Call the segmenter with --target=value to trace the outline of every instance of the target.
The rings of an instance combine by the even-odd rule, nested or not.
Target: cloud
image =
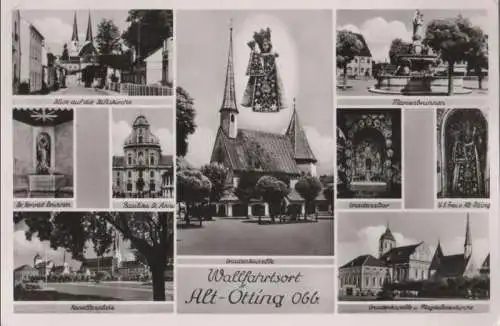
[[[66,23],[59,18],[55,17],[42,17],[44,18],[34,19],[33,24],[40,32],[45,38],[49,42],[64,44],[70,41],[72,33],[72,26]]]
[[[195,167],[199,167],[210,162],[211,155],[212,151],[215,141],[216,135],[216,131],[205,127],[199,126],[196,130],[196,132],[188,137],[188,152],[186,156],[187,161]]]
[[[346,29],[363,35],[372,54],[373,59],[377,61],[383,61],[388,58],[388,54],[392,40],[398,38],[400,38],[405,41],[410,42],[412,33],[402,21],[387,21],[381,17],[376,17],[366,20],[360,27],[353,25],[347,25],[338,27],[337,30]]]
[[[169,129],[165,128],[161,128],[157,129],[151,129],[152,133],[156,135],[159,139],[162,152],[165,156],[165,154],[170,155],[174,153],[174,138],[172,133]]]
[[[490,34],[490,32],[491,26],[490,21],[486,16],[482,15],[474,15],[476,16],[472,16],[469,18],[472,24],[481,28],[485,34]]]
[[[316,128],[309,126],[305,126],[304,129],[307,138],[312,150],[318,161],[319,173],[332,173],[334,158],[334,143],[333,136],[323,135],[318,132]]]
[[[132,127],[129,123],[124,120],[121,120],[117,122],[113,122],[112,131],[112,151],[113,155],[124,155],[123,150],[123,146],[124,142],[129,135]]]

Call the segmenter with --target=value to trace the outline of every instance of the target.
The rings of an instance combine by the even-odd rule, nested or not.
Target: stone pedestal
[[[39,193],[54,194],[63,187],[65,186],[65,175],[29,175],[29,194],[35,193]]]
[[[419,77],[411,77],[408,81],[404,88],[402,89],[402,93],[405,94],[412,94],[416,95],[431,94],[432,90],[431,85],[433,78],[429,77],[417,76]]]

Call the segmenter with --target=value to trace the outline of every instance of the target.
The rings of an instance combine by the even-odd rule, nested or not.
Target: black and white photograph
[[[157,212],[88,212],[69,211],[47,212],[30,212],[14,212],[14,301],[173,301],[173,248],[174,244],[173,213]]]
[[[14,95],[47,95],[132,96],[169,96],[173,94],[173,10],[13,10],[12,15],[12,91]]]
[[[114,199],[133,198],[139,199],[148,198],[173,199],[174,195],[173,154],[175,145],[173,131],[173,110],[169,108],[142,108],[112,108],[112,149],[113,153],[112,166],[112,190]]]
[[[341,96],[399,95],[419,96],[488,95],[488,38],[489,24],[487,10],[406,10],[391,10],[337,10],[336,31],[337,94]]]
[[[437,158],[437,167],[438,199],[451,198],[471,199],[476,198],[489,198],[490,178],[488,156],[488,110],[476,109],[438,109],[436,112],[438,153]]]
[[[360,199],[372,198],[401,199],[402,167],[401,154],[402,150],[401,135],[401,109],[342,109],[338,108],[337,114],[337,198],[344,199],[362,198]]]
[[[177,11],[176,16],[176,31],[178,55],[177,138],[177,246],[179,255],[332,255],[334,227],[333,216],[333,77],[329,72],[333,71],[332,54],[332,13],[327,10],[308,10],[226,11]]]
[[[451,213],[435,212],[379,212],[369,213],[351,212],[339,213],[339,237],[337,258],[338,272],[338,295],[340,301],[421,301],[444,300],[489,300],[490,292],[490,254],[488,213],[468,213],[464,211]]]
[[[74,113],[72,108],[14,108],[12,112],[13,118],[13,190],[14,198],[73,198],[74,194]]]

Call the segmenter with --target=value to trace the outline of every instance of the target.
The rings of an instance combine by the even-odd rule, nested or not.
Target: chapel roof
[[[381,235],[380,240],[388,240],[395,241],[395,239],[389,227],[387,225],[385,232]]]
[[[382,261],[371,255],[367,254],[365,255],[361,255],[357,257],[340,267],[341,268],[357,267],[362,266],[370,266],[381,267],[385,267],[385,265]]]
[[[291,143],[294,156],[295,160],[308,160],[314,162],[318,162],[314,155],[310,147],[305,133],[299,121],[299,117],[295,108],[295,98],[294,100],[294,108],[292,116],[289,125],[285,134],[290,138]]]
[[[390,263],[405,261],[409,260],[410,256],[414,253],[416,248],[422,244],[422,242],[419,243],[405,246],[402,246],[393,248],[386,253],[382,255],[381,260],[385,262]]]
[[[442,277],[451,277],[462,276],[466,269],[469,260],[462,254],[458,254],[454,255],[442,256],[441,261],[437,269],[437,273]]]

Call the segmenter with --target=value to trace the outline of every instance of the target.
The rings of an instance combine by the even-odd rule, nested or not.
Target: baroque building
[[[124,142],[123,147],[124,156],[113,156],[112,168],[113,170],[113,198],[173,198],[174,194],[173,177],[173,160],[172,155],[163,155],[158,137],[151,132],[149,123],[145,116],[141,114],[136,117],[131,132]]]
[[[463,254],[444,255],[440,241],[433,253],[428,245],[422,241],[411,245],[399,246],[388,225],[379,239],[379,248],[378,257],[368,254],[358,256],[339,268],[339,294],[343,296],[364,295],[376,295],[381,291],[384,283],[400,283],[433,279],[446,279],[460,277],[472,277],[478,275],[479,271],[473,263],[472,254],[472,241],[468,215],[467,218]]]
[[[258,200],[245,204],[239,200],[234,191],[238,186],[242,174],[249,172],[286,178],[291,191],[285,199],[287,205],[297,205],[301,210],[301,214],[305,213],[305,201],[294,189],[295,184],[302,175],[307,175],[317,176],[316,169],[317,160],[310,146],[305,133],[301,125],[294,100],[293,113],[287,129],[284,134],[238,128],[238,116],[239,112],[236,99],[233,60],[232,28],[230,28],[229,48],[224,90],[221,106],[219,112],[220,122],[210,161],[221,163],[229,169],[229,182],[232,187],[217,204],[217,214],[223,216],[247,216],[258,215],[269,216],[269,205]],[[321,192],[316,200],[326,200]]]

